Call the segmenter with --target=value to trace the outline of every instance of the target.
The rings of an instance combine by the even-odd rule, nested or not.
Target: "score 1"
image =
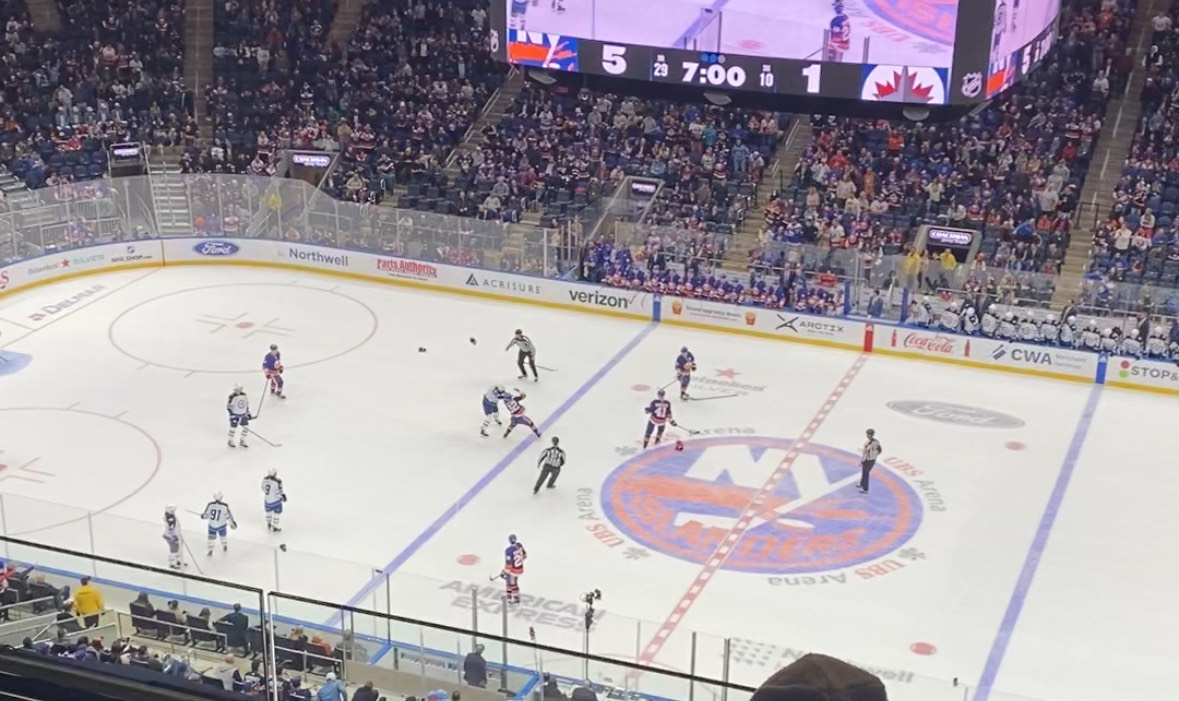
[[[806,93],[817,94],[821,92],[821,74],[822,68],[821,64],[811,64],[801,69],[801,73],[806,79]]]

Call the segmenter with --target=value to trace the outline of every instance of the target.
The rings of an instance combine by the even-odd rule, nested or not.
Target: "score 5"
[[[613,75],[623,75],[627,71],[628,65],[626,54],[628,47],[610,44],[603,44],[601,48],[601,65],[603,70],[607,73]]]

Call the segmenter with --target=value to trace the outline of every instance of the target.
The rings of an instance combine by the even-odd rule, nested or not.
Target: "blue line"
[[[700,14],[675,41],[672,48],[681,49],[688,49],[686,42],[696,37],[705,27],[713,16],[721,12],[731,0],[715,0],[709,8],[701,8]],[[712,15],[705,15],[706,10],[711,11]],[[719,44],[716,51],[720,50]]]
[[[1046,505],[996,637],[993,643],[973,699],[977,701],[987,701],[992,690],[1041,560],[1089,431],[1102,393],[1102,387],[1096,385],[1091,391],[1075,431],[1051,494]]]
[[[520,443],[423,531],[382,570],[380,576],[375,576],[344,605],[354,607],[368,595],[384,578],[398,569],[456,516],[531,446],[535,443],[535,437],[531,435]],[[647,337],[658,325],[651,322],[599,369],[542,423],[545,428],[552,426]],[[341,614],[337,613],[325,624],[331,626],[338,622]]]

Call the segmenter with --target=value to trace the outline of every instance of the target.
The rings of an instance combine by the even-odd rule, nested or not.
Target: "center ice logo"
[[[941,45],[953,45],[957,23],[957,15],[959,0],[865,0],[865,5],[869,11],[881,20],[890,24],[897,28]],[[868,18],[869,27],[880,33],[883,29],[872,26],[874,20]],[[885,37],[891,37],[890,33],[885,32]]]
[[[786,474],[776,484],[766,485],[794,442],[789,439],[752,436],[728,436],[686,441],[681,452],[668,445],[644,452],[622,464],[607,479],[602,490],[602,508],[617,529],[649,549],[700,565],[708,560],[758,492],[764,488],[768,494],[725,563],[723,569],[760,574],[804,574],[846,569],[870,562],[897,549],[914,535],[922,519],[922,504],[914,488],[879,462],[873,471],[871,497],[856,492],[860,474],[858,455],[813,443],[805,447]]]

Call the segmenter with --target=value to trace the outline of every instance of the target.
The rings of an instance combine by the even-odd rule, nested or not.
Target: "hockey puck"
[[[287,546],[284,544],[280,544],[279,547],[281,551],[286,552],[287,550]]]
[[[473,337],[469,338],[469,340],[472,345],[476,345],[477,343],[476,339]]]
[[[419,347],[418,350],[419,353],[423,353],[426,352],[427,349],[424,347]]]

